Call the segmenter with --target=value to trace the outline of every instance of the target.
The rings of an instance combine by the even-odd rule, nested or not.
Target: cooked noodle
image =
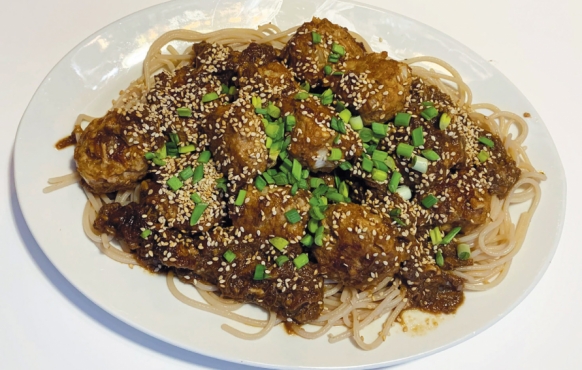
[[[489,221],[471,234],[460,237],[459,241],[470,245],[474,265],[457,268],[453,273],[465,280],[465,289],[478,291],[489,289],[499,284],[506,275],[513,258],[522,246],[527,229],[541,196],[539,183],[545,179],[545,175],[535,170],[522,146],[527,136],[528,128],[524,119],[514,113],[502,111],[492,104],[472,104],[472,91],[454,68],[442,60],[432,57],[416,57],[403,61],[411,66],[413,74],[434,85],[449,95],[458,106],[467,110],[471,119],[488,130],[500,136],[508,152],[522,172],[522,176],[504,200],[493,197]],[[360,348],[368,350],[378,347],[386,338],[397,317],[407,306],[406,291],[398,279],[387,279],[370,292],[360,292],[331,281],[326,281],[324,293],[324,308],[319,318],[310,324],[318,329],[310,332],[300,325],[290,324],[291,329],[299,336],[310,339],[321,337],[337,326],[345,328],[338,334],[328,336],[331,343],[351,337]],[[171,72],[189,62],[194,56],[191,46],[181,53],[169,42],[180,41],[194,43],[203,41],[221,43],[239,51],[251,42],[267,43],[280,50],[298,27],[282,31],[273,25],[263,25],[258,30],[244,29],[227,29],[206,33],[187,30],[174,30],[162,35],[151,45],[143,64],[143,76],[133,82],[113,103],[114,109],[126,109],[144,98],[145,94],[152,85],[153,76],[162,69]],[[193,285],[206,303],[195,300],[180,292],[174,282],[174,274],[171,270],[167,275],[167,285],[172,294],[183,303],[249,326],[261,328],[257,333],[246,333],[225,324],[221,328],[235,336],[246,339],[258,339],[282,321],[271,311],[267,320],[257,320],[234,313],[242,304],[224,299],[215,293],[217,287],[195,281]],[[113,200],[105,196],[96,196],[85,190],[88,199],[82,217],[85,234],[98,246],[100,251],[116,261],[128,264],[137,263],[133,255],[113,246],[109,236],[100,234],[93,228],[93,223],[102,204],[113,201],[125,204],[138,200],[139,188],[129,191],[119,192]],[[76,173],[51,179],[44,192],[49,192],[80,181],[80,175]],[[360,332],[379,318],[384,318],[382,329],[370,343],[366,342]],[[517,224],[511,223],[510,206],[518,203],[528,203],[528,209],[520,215]],[[94,118],[81,114],[75,124],[79,128],[82,121],[90,121]],[[360,35],[351,34],[366,46],[367,51],[371,51],[370,46]],[[161,51],[165,46],[168,53]]]

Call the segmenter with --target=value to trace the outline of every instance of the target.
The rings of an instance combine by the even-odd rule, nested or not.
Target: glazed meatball
[[[392,276],[399,271],[400,263],[407,258],[411,242],[395,227],[390,226],[390,222],[367,207],[354,204],[341,203],[329,207],[325,213],[325,218],[322,222],[326,233],[321,247],[317,247],[312,251],[324,275],[343,284],[361,289],[376,285],[388,277]]]
[[[347,123],[345,126],[346,134],[341,134],[331,128],[330,123],[336,112],[332,108],[322,105],[318,99],[311,98],[295,102],[295,111],[296,125],[291,132],[291,141],[288,148],[289,154],[304,166],[315,172],[330,172],[341,163],[359,155],[362,150],[362,144],[356,132]],[[337,160],[328,160],[333,147],[342,151],[341,158]]]
[[[407,98],[410,94],[411,70],[407,65],[389,58],[386,52],[380,53],[371,53],[359,58],[347,60],[343,69],[344,74],[339,78],[334,78],[331,88],[347,106],[356,111],[361,117],[365,125],[374,122],[384,122],[393,118],[395,114],[403,109]]]
[[[330,63],[329,58],[335,43],[344,49],[344,54],[339,56],[339,63],[348,60],[363,56],[365,52],[364,46],[360,43],[356,41],[346,28],[336,25],[325,19],[320,19],[314,17],[311,22],[304,23],[290,40],[282,51],[281,55],[285,62],[299,80],[306,81],[312,86],[317,86],[322,85],[327,86],[329,83],[324,72],[324,67]],[[318,43],[313,43],[313,33],[317,33],[321,39]]]

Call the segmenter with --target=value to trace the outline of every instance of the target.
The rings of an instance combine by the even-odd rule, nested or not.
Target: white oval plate
[[[118,318],[146,333],[183,348],[216,358],[253,365],[283,368],[361,368],[394,364],[430,354],[463,341],[490,326],[510,311],[531,291],[546,269],[556,249],[563,222],[566,196],[564,174],[557,151],[545,126],[529,102],[509,81],[487,62],[466,47],[434,29],[394,13],[345,1],[327,1],[318,8],[315,1],[240,0],[215,2],[186,0],[169,2],[138,12],[108,26],[86,39],[63,58],[47,76],[32,99],[21,121],[15,144],[15,178],[18,197],[24,216],[33,235],[50,260],[69,281],[92,301]],[[49,177],[70,173],[74,167],[71,148],[61,151],[54,150],[54,143],[70,132],[76,116],[81,112],[97,116],[103,115],[118,92],[141,73],[141,63],[151,42],[169,29],[184,28],[207,31],[228,27],[254,27],[271,21],[283,29],[309,20],[313,15],[325,17],[363,35],[376,50],[387,50],[392,57],[399,59],[420,55],[431,55],[444,59],[458,69],[474,91],[476,102],[490,102],[519,114],[529,111],[530,135],[526,142],[531,161],[548,175],[548,180],[542,184],[543,196],[522,249],[515,259],[506,279],[498,288],[482,293],[467,293],[466,301],[455,316],[440,317],[438,328],[419,335],[404,333],[397,327],[381,348],[370,352],[359,350],[348,340],[330,346],[326,338],[310,341],[287,335],[279,326],[259,342],[236,339],[220,329],[224,319],[186,307],[170,295],[163,278],[113,262],[99,252],[83,233],[80,220],[86,197],[78,186],[71,186],[48,195],[41,193]],[[258,310],[247,308],[254,315]]]

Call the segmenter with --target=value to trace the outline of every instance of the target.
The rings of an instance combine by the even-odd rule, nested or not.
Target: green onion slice
[[[146,239],[151,235],[152,231],[149,229],[145,229],[145,231],[144,229],[140,235],[141,238]]]
[[[419,156],[414,156],[412,160],[412,169],[413,169],[423,174],[427,172],[428,168],[428,161],[426,158]]]
[[[275,261],[276,263],[279,267],[283,265],[285,262],[289,261],[289,258],[285,255],[279,255],[281,256],[277,257]]]
[[[182,154],[189,153],[195,150],[195,146],[193,144],[189,144],[189,145],[179,147],[178,150],[179,153]]]
[[[448,127],[451,122],[451,116],[447,113],[446,112],[442,114],[439,120],[439,129],[444,131]]]
[[[242,206],[244,203],[246,197],[247,191],[242,189],[241,189],[238,194],[234,204],[236,205],[234,206]]]
[[[229,249],[223,255],[224,258],[228,263],[232,263],[236,257],[236,254]]]
[[[438,111],[434,106],[430,106],[426,108],[420,113],[422,117],[426,119],[426,120],[430,120],[434,118],[438,115]]]
[[[449,244],[457,234],[461,231],[461,227],[456,227],[450,231],[442,240],[442,244]]]
[[[192,110],[189,108],[185,107],[181,107],[176,109],[178,116],[183,117],[192,117]]]
[[[457,255],[460,260],[467,260],[470,258],[471,254],[471,250],[469,245],[464,243],[461,243],[457,245]]]
[[[388,186],[388,190],[393,193],[395,193],[398,188],[400,180],[401,180],[402,176],[400,172],[393,172],[389,183]]]
[[[321,36],[320,34],[316,32],[312,32],[312,40],[313,44],[317,44],[321,43]]]
[[[205,103],[215,100],[219,98],[219,95],[215,92],[205,94],[202,98],[202,102]]]
[[[493,148],[494,146],[494,142],[490,139],[484,136],[482,136],[478,138],[479,142],[489,147],[489,148]]]
[[[440,159],[440,156],[434,151],[430,149],[424,149],[426,150],[422,150],[421,153],[425,158],[431,161],[436,161]]]
[[[301,221],[302,218],[297,209],[292,209],[284,213],[287,220],[290,224],[295,224]]]
[[[198,203],[195,207],[192,213],[190,220],[190,226],[193,226],[197,224],[204,212],[208,206],[208,204],[206,203]]]
[[[405,127],[409,126],[409,125],[411,118],[411,114],[407,113],[397,113],[394,120],[394,125],[396,126]]]
[[[257,264],[255,268],[253,279],[257,281],[264,280],[265,276],[265,272],[266,268],[265,266],[261,264]]]
[[[183,185],[182,181],[175,176],[174,176],[167,180],[167,185],[174,191],[176,191],[180,189]]]
[[[414,129],[411,134],[412,139],[412,143],[414,147],[420,147],[418,146],[424,145],[425,139],[424,141],[423,130],[421,126]]]
[[[444,264],[444,258],[441,251],[439,251],[436,253],[435,260],[436,264],[440,267],[442,267]]]
[[[397,155],[407,158],[411,158],[413,153],[414,147],[408,144],[404,143],[399,143],[396,151]]]
[[[310,234],[306,234],[305,237],[304,235],[300,241],[301,244],[307,247],[308,247],[312,246],[314,239],[312,235]]]
[[[189,166],[183,170],[179,173],[179,177],[184,181],[185,181],[191,177],[193,176],[194,172],[191,166]]]
[[[438,202],[438,198],[437,198],[432,194],[428,194],[428,195],[424,197],[421,201],[422,205],[426,208],[430,208],[437,204]]]
[[[303,253],[301,254],[293,260],[293,262],[296,268],[299,269],[308,264],[309,260],[308,254],[307,253]]]
[[[208,163],[211,157],[211,152],[209,151],[204,151],[202,152],[201,152],[198,158],[198,162],[201,163]]]
[[[274,237],[270,239],[269,238],[269,242],[276,248],[280,251],[281,251],[286,248],[289,243],[290,242],[286,239],[281,237]]]
[[[331,152],[327,159],[329,161],[337,161],[341,159],[343,154],[340,148],[333,148],[332,147]]]

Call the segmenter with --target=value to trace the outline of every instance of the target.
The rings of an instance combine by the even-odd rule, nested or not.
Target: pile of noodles
[[[473,104],[471,90],[455,69],[442,60],[431,57],[417,57],[403,61],[412,67],[413,74],[449,94],[457,105],[469,113],[469,117],[476,123],[499,136],[504,143],[505,148],[521,170],[521,177],[504,200],[493,197],[489,220],[471,234],[460,237],[459,242],[470,244],[473,265],[458,268],[452,272],[465,280],[465,290],[487,290],[499,284],[506,275],[513,258],[521,248],[532,216],[538,204],[541,194],[539,184],[546,176],[536,171],[528,159],[523,143],[528,133],[528,126],[524,119],[514,113],[502,111],[492,104]],[[320,317],[309,325],[310,329],[291,323],[292,330],[299,336],[312,339],[327,334],[334,326],[343,328],[338,335],[329,334],[329,342],[336,342],[350,337],[360,348],[368,350],[378,347],[387,337],[393,324],[403,309],[407,306],[406,291],[398,279],[387,278],[372,290],[361,292],[326,279],[324,298],[324,309]],[[265,25],[256,29],[225,29],[207,33],[203,33],[187,30],[174,30],[163,35],[152,44],[144,61],[142,77],[132,82],[114,103],[112,107],[126,109],[143,99],[153,81],[153,76],[163,69],[171,72],[192,61],[193,55],[191,46],[181,53],[168,43],[175,41],[219,43],[240,51],[252,42],[269,44],[278,49],[283,47],[298,27],[282,31],[273,25]],[[167,276],[167,285],[174,296],[187,305],[222,316],[259,329],[252,334],[240,331],[224,323],[222,328],[232,334],[245,339],[257,339],[268,333],[270,329],[282,321],[275,313],[270,312],[267,320],[258,320],[234,313],[244,304],[221,298],[214,286],[195,281],[195,285],[204,302],[190,298],[178,290],[174,282],[174,276],[171,271]],[[138,200],[139,192],[137,187],[134,191],[118,192],[114,200],[105,195],[95,195],[85,190],[87,201],[83,215],[83,226],[86,234],[105,255],[121,263],[136,264],[134,256],[121,243],[119,248],[111,244],[111,236],[98,233],[92,226],[101,205],[116,201],[124,205]],[[50,179],[46,192],[79,182],[80,177],[78,173]],[[381,330],[373,341],[366,343],[359,331],[380,318],[384,320]],[[510,216],[510,206],[517,203],[526,203],[528,206],[514,225]],[[83,121],[89,122],[94,118],[81,114],[74,125],[79,127]],[[351,34],[371,52],[370,46],[360,35]]]

